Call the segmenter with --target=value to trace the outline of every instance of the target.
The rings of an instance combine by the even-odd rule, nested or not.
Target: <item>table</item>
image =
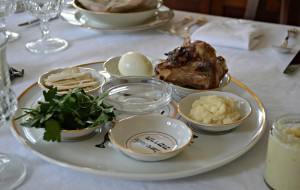
[[[263,180],[263,175],[268,135],[268,131],[274,119],[283,114],[300,112],[300,104],[299,100],[300,88],[299,82],[300,72],[296,72],[293,76],[282,74],[284,69],[296,54],[296,50],[300,49],[299,39],[296,39],[295,51],[288,54],[280,54],[271,49],[272,44],[280,43],[291,26],[256,22],[264,31],[264,35],[258,46],[251,51],[220,47],[215,46],[218,55],[225,57],[231,75],[249,87],[260,99],[264,105],[267,113],[267,128],[262,138],[253,148],[237,159],[226,165],[206,173],[181,179],[160,181],[131,181],[103,177],[72,170],[61,166],[49,163],[45,161],[20,144],[12,134],[8,124],[1,128],[0,151],[20,155],[28,165],[28,176],[18,189],[22,190],[37,189],[55,189],[59,190],[68,189],[78,190],[83,189],[87,190],[92,189],[173,189],[199,189],[203,190],[216,189],[230,189],[234,190],[249,189],[268,189]],[[169,51],[181,45],[182,39],[177,37],[161,34],[154,29],[136,32],[124,33],[113,33],[84,29],[67,23],[59,19],[51,22],[52,29],[52,35],[66,39],[70,44],[69,48],[62,52],[56,54],[42,55],[33,54],[25,49],[25,43],[30,40],[36,39],[40,34],[37,26],[18,27],[17,24],[34,18],[25,13],[17,13],[7,18],[7,28],[21,34],[20,39],[7,45],[7,59],[9,64],[16,68],[25,69],[25,77],[15,79],[12,83],[13,90],[19,95],[29,86],[38,80],[41,74],[52,69],[105,60],[111,57],[123,54],[130,51],[135,51],[158,58],[165,58],[164,53]],[[191,15],[195,17],[205,16],[209,21],[217,19],[231,19],[180,11],[175,11],[173,22],[187,15]]]

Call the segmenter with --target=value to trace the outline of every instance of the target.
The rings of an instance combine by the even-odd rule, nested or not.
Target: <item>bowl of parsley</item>
[[[94,135],[97,129],[109,122],[114,120],[115,116],[113,107],[104,105],[103,100],[107,97],[107,93],[102,93],[100,96],[96,97],[86,93],[83,89],[74,89],[66,94],[61,94],[57,93],[57,89],[53,88],[48,91],[43,91],[43,100],[37,102],[37,105],[33,108],[23,108],[25,113],[14,120],[23,118],[21,125],[25,127],[37,128],[44,129],[43,139],[46,141],[54,141],[58,142],[65,141],[77,141],[86,139]]]

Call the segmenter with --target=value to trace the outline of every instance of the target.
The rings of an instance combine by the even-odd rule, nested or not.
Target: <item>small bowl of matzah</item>
[[[61,68],[49,71],[40,76],[38,82],[39,86],[45,90],[48,90],[53,88],[56,87],[58,91],[58,93],[63,94],[67,93],[72,90],[76,88],[81,88],[87,93],[95,93],[106,80],[105,77],[98,72],[94,69],[90,68],[78,67],[69,67],[67,68]]]

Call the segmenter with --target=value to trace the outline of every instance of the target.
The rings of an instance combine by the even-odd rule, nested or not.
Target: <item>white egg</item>
[[[120,57],[118,68],[121,75],[126,76],[153,76],[154,72],[154,69],[152,64],[150,60],[145,56],[139,53],[133,52],[129,52]]]

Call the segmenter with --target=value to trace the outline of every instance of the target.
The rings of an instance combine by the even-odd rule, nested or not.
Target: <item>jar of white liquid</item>
[[[300,190],[300,114],[295,114],[291,115],[286,115],[279,118],[274,122],[269,135],[268,147],[266,160],[265,167],[264,179],[267,184],[271,189],[280,190]]]

